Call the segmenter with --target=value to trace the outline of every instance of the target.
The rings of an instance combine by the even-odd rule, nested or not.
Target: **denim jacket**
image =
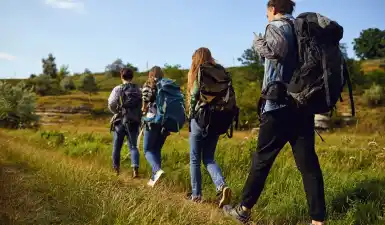
[[[265,37],[260,37],[255,39],[253,44],[255,49],[260,55],[264,62],[264,75],[262,87],[262,91],[271,81],[281,80],[282,77],[285,83],[289,83],[295,69],[296,45],[295,33],[294,35],[292,27],[287,21],[285,21],[278,18],[269,23],[266,28]],[[261,109],[262,113],[278,109],[287,106],[285,105],[279,105],[269,100],[267,100],[263,109]],[[293,16],[288,14],[283,16],[293,21]],[[279,76],[275,69],[279,70]]]

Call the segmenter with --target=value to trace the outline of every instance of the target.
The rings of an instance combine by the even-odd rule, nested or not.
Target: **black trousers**
[[[291,145],[297,167],[301,173],[308,204],[310,215],[313,220],[324,221],[326,208],[325,203],[323,178],[318,158],[315,151],[314,115],[301,112],[295,109],[283,108],[262,115],[258,139],[257,149],[252,158],[252,163],[246,183],[244,187],[241,205],[250,209],[255,205],[264,187],[266,179],[276,157],[287,142]]]

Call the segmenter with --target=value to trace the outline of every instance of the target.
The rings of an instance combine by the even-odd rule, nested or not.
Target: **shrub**
[[[365,74],[365,75],[370,82],[373,83],[384,86],[385,84],[385,72],[381,70],[376,70]]]
[[[79,90],[83,92],[88,94],[89,96],[89,100],[91,103],[91,98],[90,96],[98,91],[98,87],[96,83],[95,77],[91,74],[85,74],[81,76],[80,83],[78,87],[78,91]]]
[[[77,89],[76,88],[72,78],[70,77],[65,77],[60,83],[61,88],[66,91]]]
[[[374,107],[376,106],[383,105],[385,102],[385,92],[384,88],[380,85],[376,84],[373,84],[370,89],[365,90],[363,97],[363,100],[366,105],[370,107]]]
[[[30,81],[30,85],[32,85],[36,93],[42,96],[51,95],[57,95],[62,94],[62,91],[60,87],[59,81],[56,79],[52,79],[50,76],[46,75],[42,74],[44,75],[40,75],[34,78]]]
[[[36,96],[31,89],[27,89],[24,83],[22,82],[15,86],[11,86],[11,85],[5,82],[0,82],[0,126],[10,128],[29,127],[35,123],[37,123],[39,118],[35,113],[36,107]]]

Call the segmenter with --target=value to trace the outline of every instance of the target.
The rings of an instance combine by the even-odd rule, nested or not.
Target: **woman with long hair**
[[[161,126],[159,124],[149,123],[144,127],[144,135],[143,139],[144,145],[144,153],[145,157],[152,168],[152,176],[147,184],[152,187],[157,183],[159,179],[165,172],[161,169],[161,150],[169,133],[162,130]],[[156,101],[157,90],[156,85],[158,81],[163,78],[164,75],[162,69],[158,66],[154,66],[149,72],[147,81],[145,83],[142,90],[143,106],[142,110],[143,114],[147,117],[151,117],[155,116],[156,112]]]
[[[205,63],[210,63],[219,66],[215,61],[211,54],[210,49],[202,47],[195,51],[192,57],[192,63],[188,75],[188,85],[187,90],[190,124],[190,133],[189,137],[190,147],[190,171],[192,190],[191,196],[188,196],[190,200],[197,202],[202,200],[202,190],[201,166],[201,160],[209,173],[216,188],[217,194],[219,197],[219,205],[220,209],[224,205],[230,203],[231,191],[227,185],[220,169],[214,159],[217,143],[219,139],[219,135],[212,134],[208,133],[206,137],[202,135],[202,129],[193,116],[195,113],[195,108],[199,99],[199,83],[197,82],[197,78],[200,66]]]

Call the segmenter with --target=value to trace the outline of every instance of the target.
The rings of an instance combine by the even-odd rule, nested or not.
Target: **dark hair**
[[[286,14],[292,14],[294,10],[296,3],[291,0],[269,0],[267,4],[267,7],[274,7],[277,12],[277,13]]]
[[[133,79],[134,73],[132,69],[128,68],[124,68],[120,71],[121,77],[122,79],[128,81],[132,80]]]

